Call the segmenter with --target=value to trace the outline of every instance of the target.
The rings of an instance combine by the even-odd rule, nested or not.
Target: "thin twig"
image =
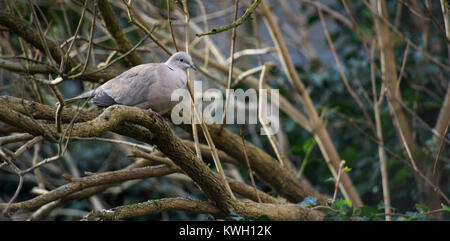
[[[343,159],[340,164],[338,173],[337,178],[335,182],[335,186],[332,202],[333,204],[336,201],[339,188],[338,189],[340,181],[343,171],[344,173],[345,162]]]
[[[450,66],[442,63],[437,59],[432,56],[431,54],[424,50],[419,46],[413,43],[410,39],[406,37],[406,35],[399,30],[383,17],[375,10],[374,10],[366,0],[362,0],[363,3],[369,10],[373,15],[375,17],[381,21],[394,33],[404,41],[410,43],[411,48],[419,52],[426,58],[431,62],[447,71],[450,71]]]
[[[236,37],[236,28],[233,28],[232,31],[231,37],[230,58],[230,62],[227,79],[226,93],[224,110],[228,110],[229,95],[231,90],[231,86],[232,80],[234,61],[234,56]],[[233,20],[236,21],[237,17],[238,7],[239,4],[239,0],[233,0],[235,1],[234,8],[234,16]],[[226,112],[227,111],[225,111],[222,116],[222,123],[225,124]],[[225,126],[223,125],[220,127],[222,128]]]
[[[112,139],[97,137],[71,137],[71,140],[86,141],[97,141],[113,143],[127,145],[135,148],[136,147],[140,148],[147,151],[154,152],[155,150],[155,148],[150,146],[147,146],[139,144],[121,140]]]
[[[382,180],[383,199],[386,206],[385,211],[386,217],[386,221],[391,221],[392,219],[390,215],[391,211],[391,202],[389,188],[389,182],[386,161],[386,156],[385,152],[383,148],[384,144],[380,114],[380,107],[383,102],[384,98],[384,88],[381,88],[380,98],[377,100],[378,97],[377,92],[375,80],[375,63],[373,57],[373,52],[375,48],[372,47],[372,51],[370,56],[371,82],[372,86],[373,104],[375,120],[376,130],[376,135],[380,143],[378,146],[378,151],[380,162],[380,169]]]
[[[170,31],[172,38],[173,44],[176,50],[177,53],[179,50],[177,46],[174,34],[174,32],[171,19],[171,14],[170,16],[171,11],[170,6],[171,8],[170,1],[172,0],[167,0],[167,13],[168,17],[167,19],[169,26]]]
[[[436,175],[436,172],[440,155],[442,150],[444,149],[445,142],[444,141],[445,139],[450,126],[450,119],[449,121],[441,139],[438,152],[434,163],[433,170],[433,175]]]
[[[89,63],[91,54],[92,53],[93,43],[95,41],[93,41],[95,29],[96,17],[94,17],[92,21],[90,32],[90,35],[88,48],[88,52],[86,56],[86,58],[81,71],[77,74],[73,75],[72,78],[77,78],[85,73],[87,67]],[[94,5],[94,16],[96,16],[97,12],[97,7],[98,6]]]
[[[251,180],[252,186],[253,186],[259,203],[261,203],[262,202],[258,192],[256,186],[253,175],[253,171],[252,171],[248,156],[247,150],[246,148],[244,136],[243,129],[241,124],[239,124],[241,139],[242,139],[243,149],[247,165],[249,171],[249,175]]]
[[[81,28],[82,23],[84,19],[85,14],[87,7],[88,1],[85,1],[81,15],[75,33],[72,38],[72,41],[71,41],[66,53],[66,55],[62,59],[60,67],[60,71],[63,72],[64,72],[66,63],[68,62],[69,55],[74,44],[76,40],[76,35],[77,37]],[[67,19],[66,14],[64,14],[65,18],[66,19]],[[69,26],[67,26],[69,30],[70,30]],[[96,18],[94,15],[94,19]],[[62,6],[62,3],[61,4]]]
[[[321,23],[323,27],[324,33],[329,45],[337,66],[342,79],[346,88],[355,101],[361,109],[371,129],[376,133],[376,129],[364,105],[359,97],[352,89],[341,65],[341,63],[338,56],[336,51],[334,45],[327,28],[323,14],[321,9],[318,9],[319,16]]]
[[[2,214],[4,215],[7,214],[8,210],[13,202],[15,201],[19,194],[21,189],[22,189],[23,181],[23,175],[19,175],[19,183],[15,192],[13,196],[8,203],[5,209],[4,209]]]
[[[189,55],[190,35],[190,17],[189,12],[187,8],[187,2],[183,0],[182,3],[183,3],[183,7],[185,18],[185,50]],[[191,114],[192,131],[192,135],[194,140],[195,146],[195,150],[198,158],[203,161],[202,155],[201,153],[197,127],[196,122],[196,114],[192,115]],[[187,73],[187,81],[188,89],[190,93],[192,102],[191,107],[191,113],[196,112],[196,104],[197,100],[193,87],[193,82],[192,73],[188,68]],[[199,121],[202,122],[202,118],[199,118]],[[173,34],[172,37],[174,38]]]
[[[197,37],[200,37],[206,35],[210,35],[215,34],[229,30],[237,27],[246,21],[246,20],[255,10],[261,1],[262,0],[254,0],[250,8],[247,9],[243,15],[239,19],[228,25],[213,29],[209,32],[206,33],[196,34]]]
[[[420,1],[427,12],[427,13],[430,17],[432,22],[441,34],[447,43],[448,44],[450,44],[450,40],[446,34],[445,30],[442,27],[438,22],[434,16],[434,15],[431,11],[428,6],[424,1],[425,0],[420,0]]]
[[[264,114],[263,116],[263,111],[266,111],[266,106],[264,106],[264,99],[262,95],[263,91],[264,90],[265,90],[264,86],[266,79],[267,73],[270,66],[264,65],[262,70],[261,73],[259,83],[259,95],[258,102],[259,100],[258,107],[259,111],[258,112],[258,117],[259,121],[261,124],[274,151],[281,166],[287,166],[287,163],[286,158],[282,151],[281,151],[279,146],[276,140],[271,132],[269,127],[267,123],[266,122]]]
[[[138,42],[134,47],[118,57],[104,66],[95,70],[91,72],[82,74],[81,76],[87,76],[92,74],[97,73],[105,69],[106,69],[113,64],[125,57],[131,53],[145,41],[149,36],[150,35],[146,35],[143,39]],[[72,79],[74,77],[72,76],[68,76],[68,79]],[[76,77],[81,77],[79,76],[78,76]],[[76,76],[75,74],[74,76]]]

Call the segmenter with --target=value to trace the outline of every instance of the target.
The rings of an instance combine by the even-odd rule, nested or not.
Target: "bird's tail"
[[[89,91],[78,96],[68,99],[65,100],[65,104],[68,105],[66,104],[71,104],[81,100],[84,100],[92,98],[94,95],[94,91],[96,90],[92,90],[90,91]]]

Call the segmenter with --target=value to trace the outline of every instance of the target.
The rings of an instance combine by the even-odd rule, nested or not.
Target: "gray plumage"
[[[164,63],[152,63],[136,66],[114,78],[108,81],[94,90],[82,94],[74,98],[66,100],[66,104],[83,99],[89,99],[89,103],[102,107],[118,104],[122,105],[133,106],[144,109],[151,109],[161,114],[163,114],[170,110],[177,102],[171,101],[171,95],[174,90],[181,88],[186,88],[187,76],[186,71],[188,67],[196,70],[192,63],[191,57],[186,52],[178,52],[173,55]]]

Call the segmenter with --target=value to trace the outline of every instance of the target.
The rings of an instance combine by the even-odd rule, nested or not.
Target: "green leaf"
[[[421,213],[427,212],[428,210],[429,209],[425,206],[419,204],[415,204],[416,209]]]
[[[446,204],[441,203],[442,208],[447,211],[450,212],[450,206],[444,205]]]
[[[351,211],[353,212],[352,203],[352,201],[351,200],[347,200],[339,199],[335,201],[332,206],[333,206],[333,208],[341,211],[347,214]]]
[[[324,182],[334,182],[334,177],[330,177],[326,179],[325,178]]]
[[[310,149],[315,143],[315,139],[314,138],[310,138],[304,142],[302,148],[304,152],[308,152]]]

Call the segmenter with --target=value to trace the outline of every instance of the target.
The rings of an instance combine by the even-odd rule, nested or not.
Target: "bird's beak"
[[[197,71],[196,67],[194,65],[190,64],[189,63],[190,68],[191,68],[195,71]]]

